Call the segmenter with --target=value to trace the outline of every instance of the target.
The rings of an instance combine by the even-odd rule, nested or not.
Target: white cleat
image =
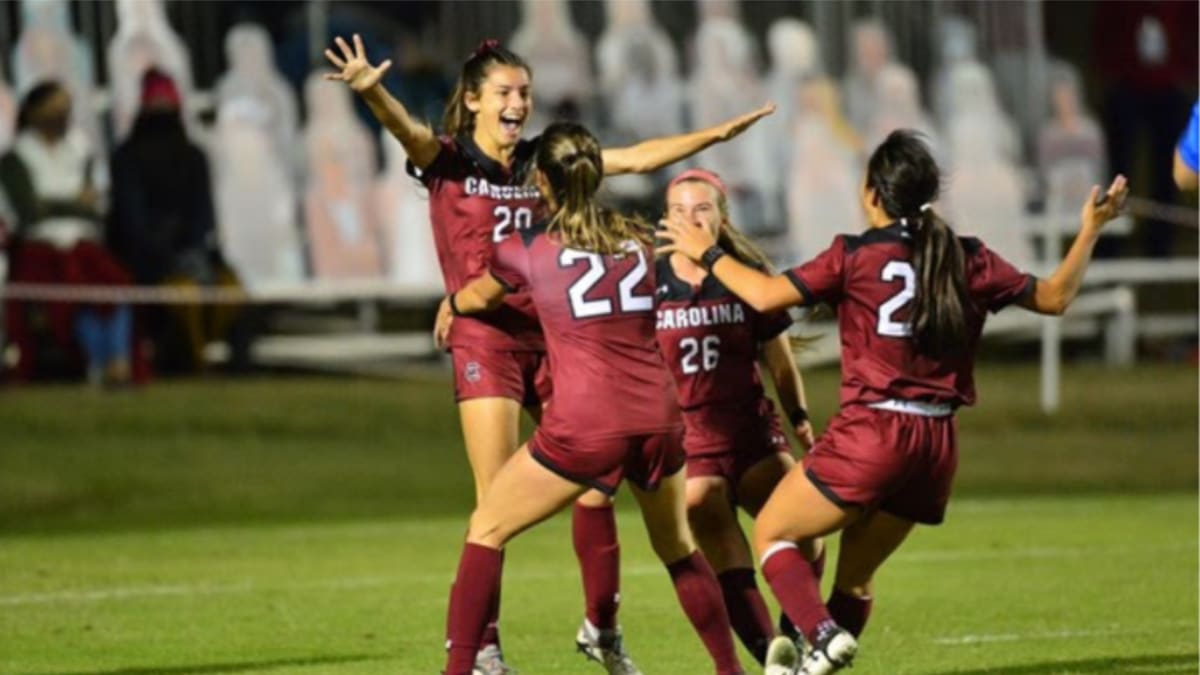
[[[596,628],[585,619],[576,636],[576,649],[590,660],[600,663],[609,675],[643,675],[623,647],[623,637],[619,627],[612,630],[600,630]]]
[[[764,675],[794,675],[800,662],[801,656],[797,649],[795,642],[787,636],[780,636],[773,639],[767,650],[764,666]]]
[[[504,662],[502,653],[498,645],[487,645],[478,652],[473,670],[473,675],[516,675],[517,671],[509,666]]]
[[[856,640],[853,635],[843,629],[836,627],[827,631],[816,640],[802,662],[800,668],[796,671],[796,675],[830,675],[850,665],[856,655],[858,646]]]

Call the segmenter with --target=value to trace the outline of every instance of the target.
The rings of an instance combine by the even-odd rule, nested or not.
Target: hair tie
[[[475,49],[470,56],[473,58],[482,56],[500,47],[500,43],[496,38],[483,40]]]

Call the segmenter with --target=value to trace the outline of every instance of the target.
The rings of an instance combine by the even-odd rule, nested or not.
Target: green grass
[[[472,493],[446,381],[433,376],[400,382],[331,379],[165,382],[144,391],[109,396],[70,387],[6,391],[0,415],[5,440],[0,453],[0,673],[57,674],[242,673],[435,673],[441,666],[445,602]],[[946,526],[920,529],[880,574],[876,608],[854,673],[1197,673],[1197,401],[1195,368],[1067,369],[1062,414],[1048,419],[1037,411],[1036,369],[991,366],[980,371],[981,405],[960,416],[961,474]],[[519,538],[510,548],[504,593],[505,651],[524,674],[595,672],[573,654],[571,642],[582,608],[567,519],[559,517]],[[711,671],[632,510],[621,511],[623,555],[622,619],[631,651],[648,674],[692,675]],[[831,414],[837,373],[821,370],[808,376],[818,420]]]

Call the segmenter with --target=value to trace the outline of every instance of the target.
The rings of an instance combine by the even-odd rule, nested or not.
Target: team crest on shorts
[[[477,383],[480,381],[482,368],[478,362],[472,361],[466,364],[464,368],[464,378],[471,383]]]

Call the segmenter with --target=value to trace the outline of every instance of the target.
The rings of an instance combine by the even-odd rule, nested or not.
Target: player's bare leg
[[[449,651],[446,671],[447,675],[470,675],[476,668],[476,661],[489,614],[500,588],[501,548],[513,537],[565,507],[583,492],[584,488],[555,474],[533,459],[526,448],[522,448],[497,473],[471,518],[466,541],[451,595],[449,613]]]
[[[826,675],[849,664],[857,650],[857,643],[853,636],[833,622],[821,598],[819,583],[813,565],[820,552],[820,539],[855,522],[861,515],[861,509],[855,506],[839,506],[826,497],[801,470],[794,470],[786,476],[761,510],[755,525],[755,547],[762,561],[763,572],[785,612],[804,633],[812,647],[798,671],[805,675]],[[789,673],[788,666],[773,662],[768,658],[766,675]],[[784,636],[775,641],[788,641]]]
[[[842,531],[834,589],[826,604],[834,621],[857,637],[861,634],[870,613],[873,595],[872,582],[873,576],[886,559],[899,547],[914,527],[915,523],[882,511],[875,511]]]
[[[674,584],[681,605],[712,658],[719,675],[743,674],[732,638],[732,630],[718,581],[709,563],[699,551],[689,525],[687,513],[685,472],[681,470],[662,481],[655,491],[644,491],[631,484],[630,489],[637,500],[655,553],[666,566]]]
[[[713,476],[701,476],[688,479],[686,489],[688,516],[692,530],[700,548],[716,573],[733,629],[743,644],[760,664],[764,661],[768,644],[775,633],[769,612],[756,583],[753,557],[747,540],[739,524],[729,484],[724,478]]]

